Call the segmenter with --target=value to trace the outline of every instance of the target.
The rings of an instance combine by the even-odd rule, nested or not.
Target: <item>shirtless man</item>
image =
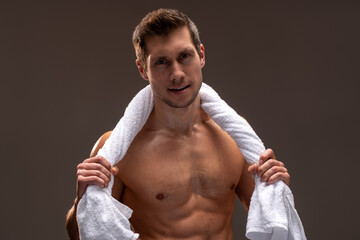
[[[214,239],[229,240],[234,238],[231,225],[235,196],[239,198],[246,209],[248,209],[254,186],[251,174],[257,174],[269,184],[281,179],[288,185],[290,177],[282,162],[276,160],[273,151],[268,149],[261,155],[258,168],[256,164],[249,166],[232,138],[217,125],[201,108],[199,92],[202,82],[202,69],[205,64],[205,50],[200,41],[196,27],[187,16],[175,10],[166,10],[160,9],[148,14],[135,29],[133,40],[137,57],[136,64],[141,76],[150,83],[154,96],[154,109],[145,125],[135,138],[123,159],[113,169],[104,158],[94,156],[111,133],[104,134],[95,146],[89,159],[78,165],[77,194],[75,202],[67,217],[66,225],[71,239],[78,239],[78,232],[76,220],[76,206],[89,184],[95,184],[101,187],[107,186],[111,174],[116,175],[112,193],[114,197],[134,210],[130,221],[134,231],[140,234],[140,239],[146,240],[155,239],[164,239],[173,240],[178,239],[197,240]]]

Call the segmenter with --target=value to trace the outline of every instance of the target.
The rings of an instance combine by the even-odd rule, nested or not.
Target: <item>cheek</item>
[[[163,71],[152,71],[150,75],[149,73],[149,78],[154,82],[158,84],[165,83],[169,80],[170,76],[170,75],[169,71],[165,70],[161,70]]]
[[[202,76],[202,67],[200,66],[196,66],[197,67],[193,67],[191,70],[191,73],[193,76],[200,77]]]

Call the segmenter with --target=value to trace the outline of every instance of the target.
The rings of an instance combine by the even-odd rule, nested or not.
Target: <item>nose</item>
[[[185,74],[182,68],[181,64],[176,61],[175,60],[172,64],[171,69],[170,80],[173,82],[180,82],[184,80]]]

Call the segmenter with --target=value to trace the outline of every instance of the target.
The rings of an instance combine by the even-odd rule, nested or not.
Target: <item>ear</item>
[[[138,59],[136,60],[136,64],[138,68],[140,74],[144,80],[148,81],[149,79],[148,77],[145,69],[142,65]]]
[[[205,64],[205,50],[203,44],[200,44],[200,60],[201,68],[203,68]]]

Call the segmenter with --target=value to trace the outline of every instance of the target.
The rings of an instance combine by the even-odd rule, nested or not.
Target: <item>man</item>
[[[238,197],[247,210],[254,187],[251,174],[257,174],[269,184],[281,179],[289,185],[290,176],[282,163],[276,160],[273,151],[268,149],[261,155],[258,168],[256,164],[249,166],[231,137],[218,126],[201,108],[199,90],[202,83],[202,69],[205,64],[205,50],[200,41],[196,26],[187,16],[176,10],[160,9],[150,13],[139,23],[134,32],[133,41],[137,57],[136,64],[141,76],[150,83],[154,96],[154,108],[143,128],[134,139],[125,156],[113,169],[103,156],[94,157],[111,133],[105,133],[95,145],[89,159],[78,165],[77,195],[74,205],[68,214],[66,225],[71,239],[78,239],[78,232],[76,220],[76,206],[89,184],[94,184],[104,188],[108,184],[111,174],[116,175],[112,193],[114,197],[134,210],[130,221],[134,231],[140,234],[140,239],[221,239],[228,240],[233,239],[231,223],[235,197]]]

